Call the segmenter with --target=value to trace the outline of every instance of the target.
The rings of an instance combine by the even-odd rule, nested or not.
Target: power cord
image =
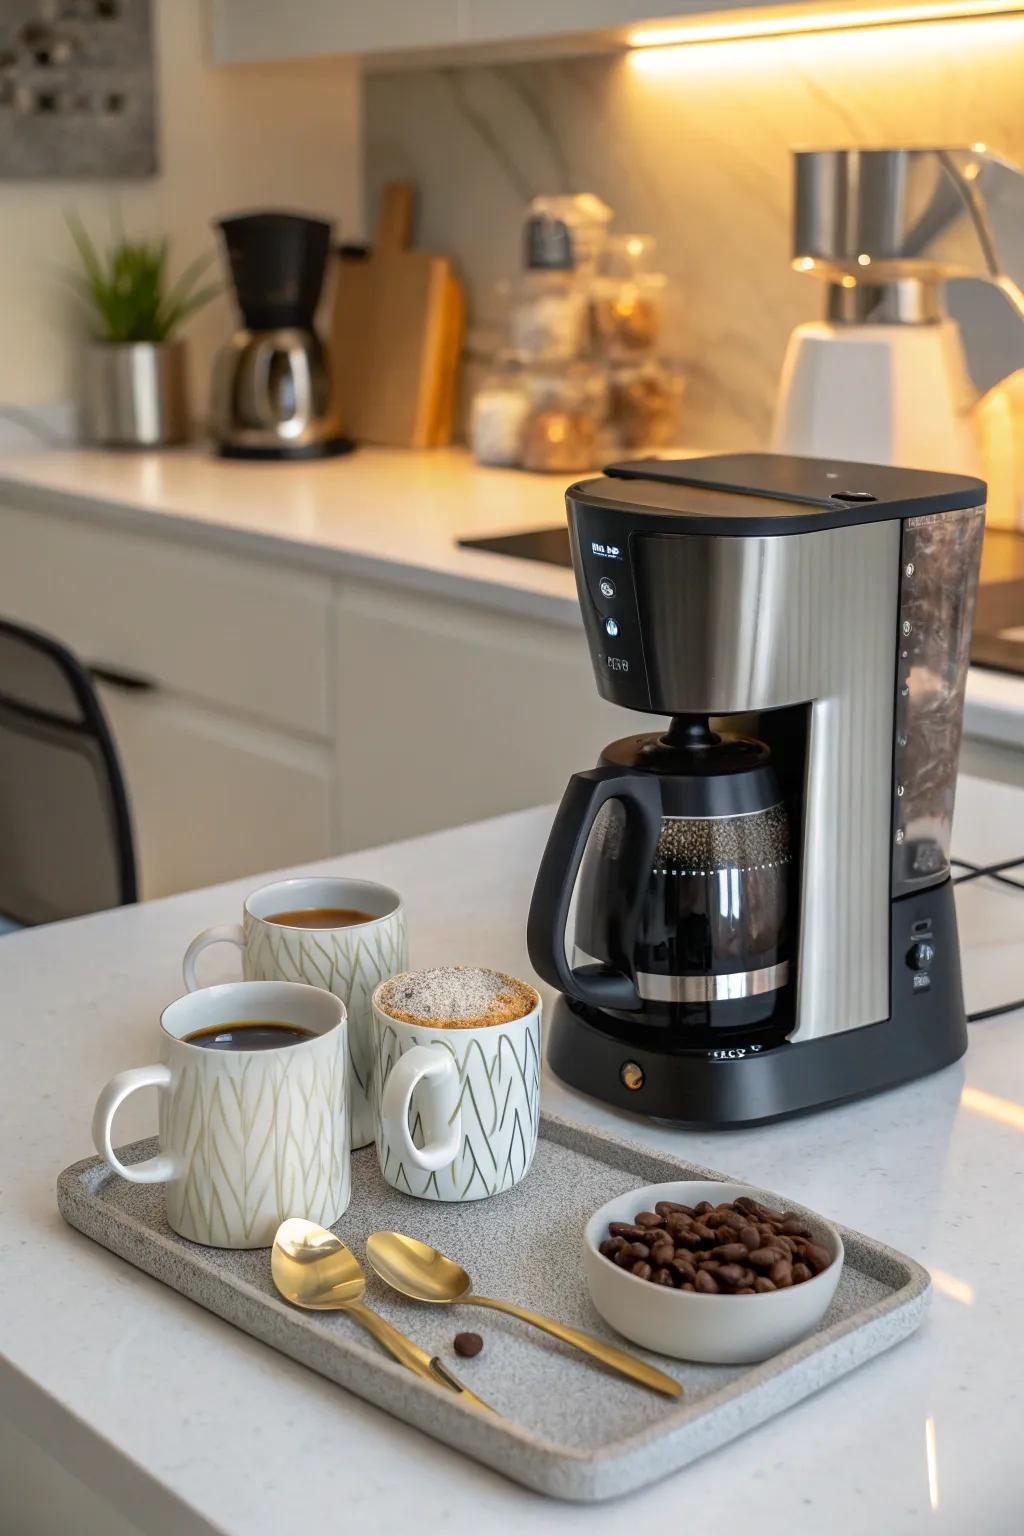
[[[1024,891],[1024,881],[1012,878],[1006,871],[1024,866],[1024,856],[986,865],[977,865],[963,859],[953,858],[950,864],[965,872],[953,876],[953,884],[960,884],[983,878],[990,878],[1010,888]],[[1024,1008],[1024,998],[967,1014],[968,1023],[982,1022]]]

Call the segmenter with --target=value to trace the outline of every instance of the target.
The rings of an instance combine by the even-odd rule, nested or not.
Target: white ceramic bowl
[[[584,1234],[584,1267],[593,1303],[603,1318],[622,1335],[647,1349],[683,1360],[723,1364],[749,1363],[766,1359],[802,1339],[822,1321],[835,1293],[843,1262],[843,1245],[837,1229],[815,1213],[789,1203],[785,1209],[805,1218],[816,1240],[833,1255],[830,1266],[804,1283],[774,1292],[737,1296],[685,1292],[649,1283],[616,1266],[600,1253],[598,1245],[607,1237],[609,1222],[632,1221],[639,1211],[653,1210],[657,1201],[672,1201],[692,1206],[705,1199],[715,1204],[748,1195],[778,1209],[778,1197],[747,1185],[707,1181],[684,1181],[643,1187],[611,1200],[592,1215]]]

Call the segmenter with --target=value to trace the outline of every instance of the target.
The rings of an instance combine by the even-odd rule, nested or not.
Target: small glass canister
[[[519,464],[523,427],[530,410],[530,399],[521,365],[512,353],[497,357],[492,368],[484,377],[473,398],[469,424],[469,441],[474,458],[479,464],[500,467],[513,467]]]
[[[601,258],[600,271],[592,282],[591,317],[595,349],[612,363],[635,362],[653,353],[662,339],[667,277],[652,270],[655,251],[655,239],[645,235],[621,235],[608,238]]]
[[[565,369],[531,370],[526,379],[530,408],[523,426],[520,461],[522,468],[535,471],[572,473],[593,468],[601,452],[601,430],[607,415],[607,387],[601,370],[583,361]]]
[[[617,451],[637,452],[642,450],[678,446],[684,381],[680,370],[655,358],[637,365],[614,367],[608,371],[608,417],[609,433]]]

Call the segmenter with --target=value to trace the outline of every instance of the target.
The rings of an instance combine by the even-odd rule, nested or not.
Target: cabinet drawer
[[[175,692],[301,732],[326,737],[331,731],[327,678],[331,587],[328,578],[282,568],[245,554],[227,554],[148,534],[137,534],[6,505],[0,507],[0,614],[52,633],[88,662],[159,683]]]
[[[164,695],[133,692],[101,685],[99,691],[118,747],[131,802],[142,898],[148,899],[257,872],[327,857],[332,851],[333,766],[329,747],[225,718],[221,713]]]

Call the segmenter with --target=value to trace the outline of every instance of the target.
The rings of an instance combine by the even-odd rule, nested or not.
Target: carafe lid
[[[631,772],[656,774],[661,782],[663,812],[666,816],[719,817],[746,815],[765,810],[779,803],[782,798],[769,747],[757,738],[712,730],[706,716],[676,715],[665,732],[625,737],[604,747],[600,761]]]

